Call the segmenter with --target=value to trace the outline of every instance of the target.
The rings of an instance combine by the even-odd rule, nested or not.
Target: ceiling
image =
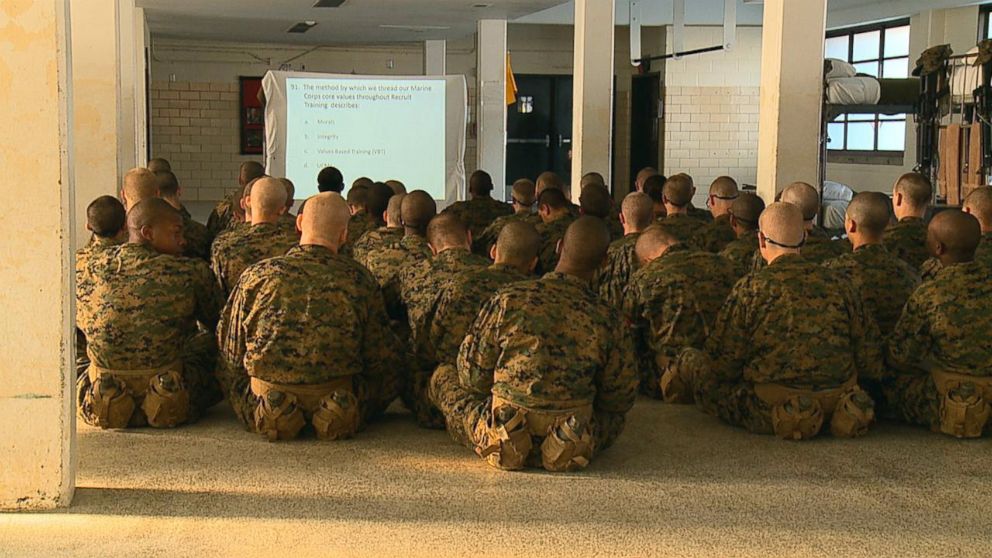
[[[136,0],[136,5],[145,9],[150,31],[157,36],[251,42],[313,44],[402,42],[458,38],[473,34],[478,19],[503,19],[512,20],[558,5],[564,0],[347,0],[339,8],[313,8],[314,0]],[[303,34],[289,34],[285,31],[294,24],[306,20],[314,20],[319,24]]]
[[[346,0],[339,8],[313,8],[314,0],[136,0],[136,4],[145,9],[151,32],[158,36],[248,42],[318,44],[412,42],[430,39],[454,39],[472,35],[479,19],[505,19],[519,23],[550,24],[572,24],[574,3],[560,0]],[[906,16],[928,9],[943,8],[977,4],[979,0],[828,0],[828,27],[844,26]],[[723,0],[686,0],[686,21],[690,24],[723,24]],[[673,0],[639,0],[643,25],[667,25],[672,23]],[[761,25],[763,7],[759,1],[738,0],[737,21],[739,25]],[[621,25],[629,22],[629,0],[616,0],[616,22]],[[285,31],[294,24],[306,20],[317,21],[317,25],[304,34],[289,34]]]

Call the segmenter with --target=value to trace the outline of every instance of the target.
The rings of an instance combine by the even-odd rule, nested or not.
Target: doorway
[[[661,169],[661,162],[659,158],[659,145],[661,130],[660,108],[661,90],[660,74],[633,75],[631,88],[630,157],[630,191],[634,190],[634,179],[640,170],[647,167]]]
[[[568,75],[515,75],[518,90],[517,102],[509,107],[507,113],[506,180],[510,184],[521,177],[535,180],[540,173],[550,170],[559,175],[568,183],[571,178],[571,163],[570,158],[572,131],[572,76]]]

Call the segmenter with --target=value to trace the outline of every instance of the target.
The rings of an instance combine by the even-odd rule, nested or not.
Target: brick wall
[[[152,156],[163,157],[170,161],[183,189],[184,199],[190,201],[219,201],[236,183],[239,165],[246,160],[261,160],[261,156],[240,156],[238,81],[226,82],[152,81],[150,92],[151,139]]]

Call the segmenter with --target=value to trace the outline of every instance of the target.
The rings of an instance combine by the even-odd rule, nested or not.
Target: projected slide
[[[325,166],[336,166],[345,177],[346,189],[356,177],[367,176],[375,180],[399,179],[411,189],[424,189],[440,200],[445,196],[445,80],[287,78],[286,83],[286,175],[298,186],[315,184],[316,173]]]

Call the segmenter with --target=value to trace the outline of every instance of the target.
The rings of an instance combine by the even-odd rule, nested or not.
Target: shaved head
[[[343,191],[344,187],[343,177],[339,169],[332,166],[328,166],[321,169],[317,176],[318,192],[325,192],[329,191],[339,193]]]
[[[580,188],[583,189],[587,186],[592,185],[599,185],[605,187],[606,183],[604,178],[601,173],[595,172],[589,172],[582,177],[580,181]]]
[[[974,259],[975,252],[981,240],[981,228],[977,219],[970,214],[954,209],[948,209],[940,212],[934,216],[928,227],[928,233],[927,244],[931,254],[939,258],[944,265],[969,262]]]
[[[780,201],[792,204],[799,208],[805,221],[810,221],[815,219],[819,211],[820,204],[819,195],[815,188],[808,183],[800,182],[794,182],[788,186],[782,191]]]
[[[540,235],[532,224],[522,221],[513,221],[504,226],[500,232],[495,247],[496,263],[502,263],[521,268],[529,267],[534,262],[538,255],[542,240]]]
[[[635,187],[637,191],[643,191],[645,182],[649,177],[658,175],[659,174],[658,170],[652,167],[647,167],[642,169],[637,173],[635,181]],[[664,180],[663,178],[662,183],[663,185]]]
[[[405,186],[401,181],[397,180],[387,180],[385,183],[391,188],[396,195],[402,194],[406,194],[407,190]]]
[[[692,201],[693,189],[691,178],[683,174],[679,174],[671,177],[664,183],[663,189],[663,193],[666,203],[679,208],[687,206]]]
[[[715,179],[710,185],[709,194],[723,200],[732,200],[737,198],[739,194],[739,190],[737,182],[733,178],[726,176],[722,176]]]
[[[293,182],[287,178],[283,177],[278,179],[283,185],[285,189],[287,197],[286,199],[285,206],[287,209],[292,206],[294,202],[295,192],[295,186]]]
[[[456,215],[451,213],[442,213],[435,216],[427,226],[427,239],[436,255],[448,249],[461,247],[468,248],[470,244],[468,225]]]
[[[431,219],[436,215],[437,211],[436,203],[430,194],[422,190],[415,190],[404,197],[401,203],[401,219],[404,226],[413,229],[424,231]]]
[[[739,227],[747,231],[756,230],[758,227],[759,218],[765,208],[765,202],[758,196],[749,192],[742,192],[734,202],[730,209],[730,213]]]
[[[890,220],[891,199],[886,195],[879,192],[862,192],[854,196],[846,211],[846,218],[856,224],[858,231],[870,238],[881,238]]]
[[[386,211],[390,200],[394,195],[393,189],[384,183],[376,182],[368,191],[367,208],[369,215],[377,221],[383,220],[383,215]]]
[[[589,215],[603,219],[607,218],[612,209],[613,201],[611,196],[605,185],[597,182],[592,182],[583,188],[580,195],[580,208],[584,214]]]
[[[539,175],[536,181],[536,195],[540,196],[543,191],[547,189],[553,189],[562,190],[564,187],[564,183],[560,177],[555,173],[547,170]]]
[[[164,198],[173,198],[178,196],[180,187],[178,179],[175,174],[170,171],[156,171],[155,175],[158,183],[159,195]]]
[[[981,186],[970,193],[966,198],[963,205],[964,210],[977,218],[981,226],[983,233],[992,232],[992,186]]]
[[[349,191],[347,197],[347,203],[355,209],[365,210],[367,207],[370,186],[358,185],[353,185]]]
[[[536,198],[534,182],[525,178],[516,180],[512,185],[511,194],[512,198],[518,205],[527,206],[532,206]]]
[[[671,246],[678,243],[678,239],[662,226],[658,225],[651,225],[644,230],[637,240],[635,247],[635,252],[639,261],[643,263],[652,261],[660,256]]]
[[[488,196],[493,188],[493,182],[490,174],[482,170],[476,170],[470,175],[468,189],[471,194],[481,196]]]
[[[590,274],[602,266],[605,260],[610,241],[609,231],[602,219],[588,216],[582,216],[569,225],[561,242],[561,249],[558,270],[580,274]]]
[[[930,203],[933,195],[931,182],[927,177],[919,173],[912,172],[904,174],[898,179],[893,188],[893,195],[896,196],[900,194],[903,196],[903,200],[913,207],[924,207]]]
[[[651,198],[654,202],[663,202],[664,198],[664,186],[667,180],[665,177],[654,173],[646,178],[643,184],[642,191]]]
[[[129,210],[138,203],[147,199],[158,197],[160,195],[158,179],[154,173],[146,168],[138,167],[130,170],[125,174],[123,182],[122,192],[125,204]]]
[[[359,177],[353,181],[351,188],[369,188],[375,183],[370,178],[366,177]]]
[[[287,194],[286,186],[281,179],[270,177],[264,177],[254,181],[247,196],[248,204],[250,208],[253,223],[266,222],[276,219],[286,206]]]
[[[148,161],[147,168],[154,173],[165,171],[171,172],[172,170],[170,163],[166,158],[157,157]]]
[[[264,175],[265,175],[265,169],[261,164],[255,161],[247,161],[242,163],[239,169],[239,182],[243,187],[251,181]]]
[[[402,204],[403,200],[406,196],[406,194],[394,194],[389,200],[386,212],[387,216],[386,222],[388,227],[398,228],[402,226]]]
[[[324,192],[308,198],[306,202],[306,210],[296,218],[301,234],[300,245],[319,245],[324,246],[336,252],[347,239],[347,227],[350,217],[347,202],[336,192]]]
[[[133,239],[136,233],[139,237],[142,229],[148,227],[153,227],[165,222],[182,222],[182,217],[178,211],[165,201],[159,198],[149,198],[136,203],[127,213],[127,226]]]
[[[650,196],[642,192],[632,192],[625,197],[621,206],[621,211],[625,223],[634,231],[640,231],[648,227],[654,219],[654,204]]]
[[[126,211],[122,203],[116,197],[104,195],[97,198],[87,206],[86,214],[87,218],[87,227],[94,235],[104,238],[111,238],[116,236],[124,229],[126,222]]]
[[[785,202],[777,202],[768,206],[761,215],[759,222],[760,231],[769,242],[781,248],[799,248],[803,243],[805,236],[805,229],[803,215],[800,209],[796,205]]]

